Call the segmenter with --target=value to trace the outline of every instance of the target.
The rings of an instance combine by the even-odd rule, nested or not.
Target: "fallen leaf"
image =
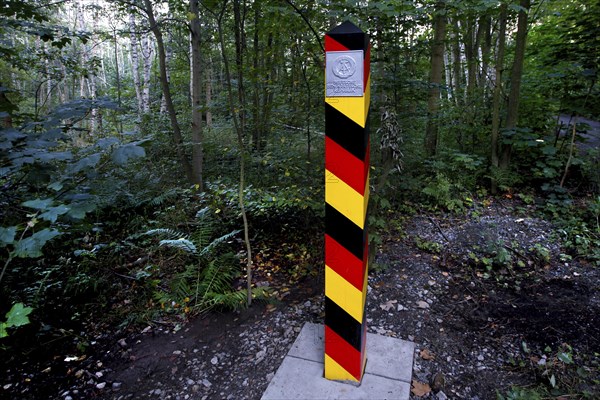
[[[277,307],[271,304],[268,304],[266,307],[266,311],[268,312],[272,312],[276,310]]]
[[[388,300],[388,301],[382,304],[380,304],[380,308],[386,311],[388,311],[396,307],[393,305],[398,302],[396,301],[398,300]]]
[[[435,354],[428,349],[424,349],[420,351],[420,357],[425,360],[431,360],[435,359]]]
[[[538,364],[539,364],[540,358],[536,356],[533,355],[529,357],[531,362]]]
[[[417,304],[418,308],[425,309],[429,308],[429,304],[425,301],[418,301]]]
[[[415,396],[420,397],[424,396],[431,392],[431,389],[428,383],[422,383],[418,381],[413,379],[412,382],[412,386],[411,391]]]

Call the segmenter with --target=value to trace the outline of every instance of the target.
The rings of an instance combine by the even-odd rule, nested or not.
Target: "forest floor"
[[[550,222],[530,217],[526,206],[518,208],[511,201],[493,200],[461,216],[421,214],[410,218],[390,215],[390,220],[400,218],[396,228],[387,234],[378,252],[370,279],[367,312],[368,331],[415,342],[412,395],[413,399],[493,399],[512,390],[513,398],[534,398],[510,388],[515,385],[537,391],[547,398],[559,398],[560,393],[570,393],[570,398],[600,397],[600,269],[582,261],[569,259],[565,254]],[[0,398],[37,398],[30,386],[43,384],[53,388],[46,392],[51,399],[259,399],[305,322],[323,323],[323,274],[317,273],[304,278],[276,303],[255,305],[246,311],[207,315],[182,324],[158,323],[132,330],[108,331],[99,336],[94,353],[83,359],[71,360],[64,372],[71,378],[51,386],[57,370],[37,363],[37,371],[25,362],[21,368],[13,368],[0,383]],[[504,263],[495,264],[502,255]],[[67,363],[61,358],[53,362]]]

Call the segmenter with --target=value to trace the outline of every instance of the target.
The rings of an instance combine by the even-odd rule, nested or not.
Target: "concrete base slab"
[[[367,338],[367,363],[364,375],[360,386],[323,379],[324,339],[324,326],[319,324],[306,323],[263,395],[261,400],[303,399],[409,399],[414,349],[414,343],[394,338],[368,333]]]

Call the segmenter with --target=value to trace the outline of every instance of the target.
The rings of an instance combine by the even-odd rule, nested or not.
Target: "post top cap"
[[[346,20],[341,24],[329,31],[329,34],[363,34],[364,32],[358,27],[350,21]]]

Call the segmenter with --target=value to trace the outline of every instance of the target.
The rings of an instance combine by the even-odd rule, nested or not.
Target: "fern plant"
[[[159,246],[172,248],[191,256],[193,263],[187,265],[183,271],[177,273],[169,280],[168,287],[158,290],[153,297],[166,309],[179,309],[186,313],[192,312],[203,313],[215,308],[234,309],[243,308],[246,304],[247,294],[246,290],[233,291],[232,284],[238,273],[239,261],[232,253],[218,253],[218,247],[238,234],[240,230],[233,231],[214,239],[214,231],[215,225],[208,208],[204,208],[196,214],[196,229],[191,235],[169,228],[152,229],[139,235],[160,238]],[[269,294],[265,288],[254,288],[251,293],[253,298],[260,299],[267,299]]]

